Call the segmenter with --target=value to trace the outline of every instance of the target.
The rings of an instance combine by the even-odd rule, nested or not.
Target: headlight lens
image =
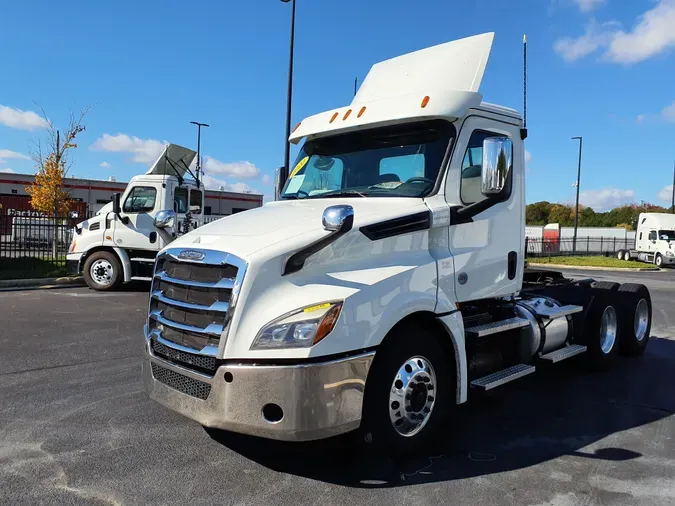
[[[668,250],[665,252],[666,256],[671,257],[675,256],[674,255],[672,251]]]
[[[333,330],[342,309],[342,302],[328,302],[299,309],[267,324],[257,335],[251,346],[251,350],[299,348],[311,347],[319,342]]]

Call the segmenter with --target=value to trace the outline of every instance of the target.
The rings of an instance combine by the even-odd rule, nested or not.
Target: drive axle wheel
[[[94,290],[101,291],[113,290],[119,286],[123,279],[120,263],[115,255],[106,251],[100,251],[92,254],[86,259],[83,270],[83,275],[88,286]]]
[[[438,434],[448,430],[447,421],[450,410],[455,404],[455,389],[454,358],[445,353],[434,334],[419,326],[403,325],[394,329],[392,334],[386,338],[376,356],[368,377],[365,393],[361,429],[366,443],[377,452],[399,455],[407,455],[423,451],[431,444],[439,445]]]
[[[625,250],[620,250],[616,253],[616,257],[620,260],[623,260],[624,258]]]
[[[583,364],[587,370],[596,371],[603,371],[609,369],[615,361],[619,346],[619,329],[617,312],[614,305],[600,302],[596,302],[591,307],[585,324],[583,342],[587,347],[587,352],[582,355]]]
[[[644,284],[622,284],[618,291],[623,293],[624,297],[622,297],[623,304],[619,322],[621,329],[620,354],[626,356],[639,356],[643,354],[649,340],[652,321],[652,305],[649,291]]]

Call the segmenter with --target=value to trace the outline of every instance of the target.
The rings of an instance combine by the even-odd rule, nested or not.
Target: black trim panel
[[[361,227],[359,230],[369,239],[373,241],[424,230],[430,229],[432,220],[430,211],[424,211],[412,215],[396,218],[373,224]]]
[[[255,365],[278,366],[309,365],[345,359],[377,351],[378,346],[372,347],[364,348],[348,352],[335,354],[316,356],[306,358],[270,359],[223,359],[217,360],[217,367],[232,365]]]
[[[438,318],[448,316],[458,312],[460,311],[457,309],[454,310],[442,313],[436,313],[434,316]]]
[[[282,276],[288,275],[301,270],[304,265],[304,261],[312,255],[328,246],[340,237],[348,232],[352,229],[354,219],[354,215],[350,214],[345,220],[340,230],[337,231],[309,245],[292,255],[286,262]]]

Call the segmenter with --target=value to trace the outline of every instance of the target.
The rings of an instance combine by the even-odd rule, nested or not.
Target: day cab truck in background
[[[651,263],[659,267],[666,265],[673,265],[675,261],[675,215],[663,213],[641,213],[638,218],[635,240],[635,249],[617,251],[617,258],[625,260],[638,260],[642,262]]]
[[[290,441],[315,440],[358,429],[371,448],[396,453],[415,451],[450,431],[454,410],[471,395],[493,389],[568,358],[591,370],[610,368],[618,354],[640,356],[649,342],[652,309],[649,291],[642,285],[573,280],[551,271],[531,271],[524,269],[525,213],[524,126],[518,111],[483,102],[479,89],[495,34],[487,33],[428,48],[375,64],[350,105],[305,118],[294,130],[289,140],[304,143],[286,181],[280,178],[279,199],[260,208],[212,222],[177,239],[157,255],[145,331],[144,384],[150,398],[210,428]]]
[[[146,173],[132,178],[122,195],[115,194],[111,203],[107,204],[94,216],[76,225],[67,255],[68,270],[73,273],[82,273],[89,288],[101,291],[113,290],[123,283],[135,280],[151,281],[156,254],[178,236],[200,226],[203,222],[204,202],[204,189],[189,167],[196,155],[195,151],[170,143],[157,160]],[[193,178],[184,178],[187,172]]]

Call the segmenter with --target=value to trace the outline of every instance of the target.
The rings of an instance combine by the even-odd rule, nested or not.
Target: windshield
[[[658,231],[659,239],[664,240],[671,241],[675,241],[675,231],[671,230],[662,230]]]
[[[305,143],[298,156],[282,194],[282,198],[324,198],[335,196],[422,197],[430,193],[433,188],[450,141],[453,137],[454,127],[446,121],[438,120],[419,123],[367,130],[312,140]]]

